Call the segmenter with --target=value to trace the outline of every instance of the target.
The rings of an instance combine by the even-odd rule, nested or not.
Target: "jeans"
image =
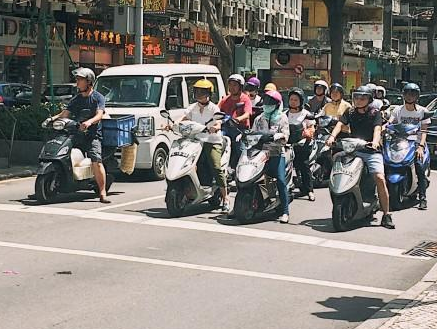
[[[300,172],[302,179],[302,185],[300,189],[302,193],[307,194],[310,192],[313,192],[313,182],[312,175],[309,163],[309,158],[311,153],[312,147],[309,141],[306,141],[303,146],[295,145],[294,148],[295,156],[294,163],[296,171]]]
[[[283,214],[289,214],[289,210],[288,206],[289,204],[289,200],[286,182],[286,168],[285,157],[281,156],[277,156],[273,157],[270,157],[266,165],[266,174],[277,179],[277,186],[281,203],[282,211]]]
[[[415,167],[415,168],[418,180],[418,190],[419,198],[420,200],[425,199],[426,199],[426,191],[428,183],[427,181],[426,172],[426,166],[422,163],[421,163],[416,158]]]

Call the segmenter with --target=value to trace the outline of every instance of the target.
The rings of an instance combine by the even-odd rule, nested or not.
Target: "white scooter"
[[[183,215],[184,211],[188,206],[202,203],[206,201],[214,208],[219,207],[222,201],[220,188],[214,183],[212,187],[208,186],[202,186],[198,174],[198,170],[207,170],[207,168],[197,168],[197,164],[202,151],[204,142],[198,135],[207,130],[207,126],[214,120],[220,120],[224,118],[225,113],[216,113],[213,119],[203,124],[186,120],[174,126],[173,132],[182,137],[174,141],[171,147],[165,168],[165,173],[167,184],[167,190],[165,199],[168,212],[171,217],[179,217]],[[223,136],[223,151],[221,161],[221,166],[226,174],[229,163],[231,151],[231,142],[228,136]],[[160,115],[174,123],[167,110],[161,110]]]

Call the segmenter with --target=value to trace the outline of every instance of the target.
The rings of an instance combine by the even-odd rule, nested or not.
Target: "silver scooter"
[[[355,138],[345,138],[336,142],[336,146],[343,151],[334,155],[333,166],[331,173],[329,187],[331,197],[333,205],[332,218],[334,229],[339,232],[348,230],[354,221],[366,219],[372,220],[374,215],[379,209],[379,202],[376,193],[376,184],[373,178],[363,160],[356,156],[356,152],[362,150],[369,149],[369,143],[361,139]]]

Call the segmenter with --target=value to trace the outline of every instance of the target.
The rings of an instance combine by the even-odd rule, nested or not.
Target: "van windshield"
[[[96,82],[95,89],[105,97],[106,107],[114,107],[118,106],[129,107],[155,107],[159,105],[162,87],[163,78],[159,76],[104,76],[98,78]]]

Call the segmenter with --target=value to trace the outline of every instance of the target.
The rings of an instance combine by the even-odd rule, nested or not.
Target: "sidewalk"
[[[437,329],[437,263],[420,282],[392,301],[355,329]]]
[[[13,166],[10,168],[0,168],[0,181],[5,180],[11,179],[15,178],[28,177],[32,176],[36,174],[36,167],[34,166]]]

